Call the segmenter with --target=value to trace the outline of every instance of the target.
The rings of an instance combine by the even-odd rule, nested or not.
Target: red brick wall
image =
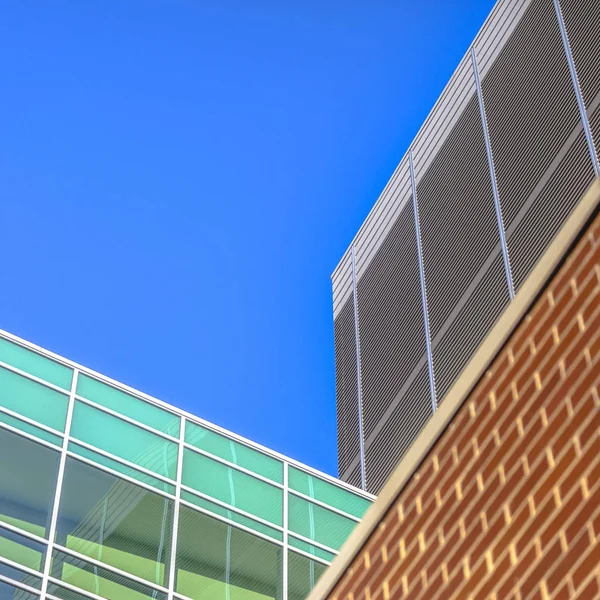
[[[597,217],[561,267],[451,421],[328,597],[333,600],[422,599],[431,600],[451,598],[541,599],[600,598],[600,219]]]

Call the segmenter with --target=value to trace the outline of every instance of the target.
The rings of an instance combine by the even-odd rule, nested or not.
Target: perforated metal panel
[[[600,2],[589,0],[561,0],[560,5],[565,24],[583,98],[587,111],[597,152],[600,139],[600,110],[598,106],[600,102],[600,45],[599,41],[600,23]]]
[[[358,309],[361,338],[361,366],[363,401],[363,418],[365,439],[371,435],[384,412],[406,382],[425,350],[424,321],[420,289],[416,234],[412,203],[408,202],[402,210],[357,286]]]
[[[350,296],[336,317],[334,323],[335,356],[336,362],[336,391],[337,413],[338,452],[338,472],[342,479],[353,459],[359,455],[359,426],[357,372],[353,297]]]
[[[577,134],[577,129],[582,127],[553,2],[546,0],[533,0],[482,81],[482,87],[501,204],[504,215],[515,288],[519,288],[566,217],[593,178],[592,162],[585,147],[585,139]],[[561,196],[554,181],[562,181],[572,184],[563,186]],[[518,225],[525,220],[530,226]]]
[[[375,494],[379,492],[387,479],[418,435],[432,414],[430,395],[428,368],[426,362],[417,373],[408,389],[396,401],[392,410],[371,439],[366,441],[366,468],[367,490]]]

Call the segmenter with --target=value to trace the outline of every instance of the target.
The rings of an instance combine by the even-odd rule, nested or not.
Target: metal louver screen
[[[361,476],[360,461],[357,465],[345,479],[346,483],[348,483],[358,488],[362,487],[361,486]]]
[[[366,446],[365,459],[367,491],[375,494],[379,493],[387,479],[414,441],[432,415],[428,371],[426,361],[424,366],[419,370],[411,385],[402,396],[380,428],[374,435],[372,440],[367,440]]]
[[[588,114],[597,152],[600,141],[600,45],[599,41],[600,21],[600,2],[590,0],[586,2],[582,0],[561,0],[560,4],[565,24],[583,98]]]
[[[468,361],[477,346],[485,336],[509,299],[507,283],[501,255],[498,269],[492,258],[500,253],[500,239],[482,123],[477,96],[473,95],[417,186],[417,195],[421,228],[421,235],[437,399],[441,401]]]
[[[582,136],[578,135],[581,125],[574,91],[553,3],[548,0],[533,0],[483,80],[482,87],[499,192],[507,233],[507,239],[515,287],[519,288],[565,219],[593,178],[591,161]]]
[[[456,308],[456,312],[447,321],[448,328],[443,330],[439,340],[434,340],[435,345],[433,353],[438,404],[440,404],[498,318],[509,303],[508,287],[506,283],[504,263],[499,244],[483,266],[472,282],[472,287],[467,290],[464,297]]]
[[[359,426],[358,403],[357,370],[353,299],[352,295],[346,302],[334,321],[334,330],[336,373],[337,432],[338,436],[338,473],[342,478],[354,459],[359,455]]]
[[[416,367],[426,348],[424,322],[421,297],[416,235],[412,202],[408,202],[404,207],[358,283],[357,290],[360,336],[364,434],[366,439],[371,435],[385,411],[393,401]]]

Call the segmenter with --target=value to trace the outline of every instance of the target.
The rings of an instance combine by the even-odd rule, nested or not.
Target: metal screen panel
[[[482,88],[501,205],[507,231],[507,239],[515,287],[519,288],[593,177],[591,160],[585,149],[585,138],[574,134],[581,126],[577,104],[553,3],[548,0],[533,0],[482,81]],[[558,195],[554,180],[569,180],[571,187],[563,186],[564,195]],[[530,224],[519,232],[519,223],[524,220]],[[574,168],[578,176],[572,176]]]
[[[363,399],[363,418],[365,439],[371,435],[386,409],[390,405],[413,371],[425,351],[424,319],[420,291],[419,272],[415,226],[412,203],[408,203],[402,210],[357,286],[358,308],[361,337],[361,368]]]
[[[365,457],[366,465],[367,489],[372,493],[376,494],[381,490],[387,479],[416,438],[424,426],[432,415],[428,371],[426,363],[417,373],[411,384],[406,391],[398,400],[379,430],[375,434],[372,440],[367,440]]]
[[[349,297],[334,322],[335,357],[336,363],[336,392],[337,414],[338,454],[338,474],[343,477],[346,471],[353,461],[359,454],[359,424],[356,349],[353,300],[352,296]]]
[[[599,41],[600,21],[600,2],[576,0],[561,0],[560,5],[567,32],[580,87],[590,123],[597,152],[600,139],[600,87],[600,45]]]
[[[440,334],[439,339],[434,339],[433,357],[436,375],[436,385],[439,405],[442,401],[496,321],[508,304],[510,300],[506,283],[503,258],[498,245],[473,280]]]
[[[500,238],[484,136],[477,96],[473,94],[465,109],[457,121],[417,186],[423,255],[437,399],[441,401],[470,358],[472,353],[484,337],[509,299],[506,277],[500,252]],[[499,270],[493,260],[494,255],[500,256]]]

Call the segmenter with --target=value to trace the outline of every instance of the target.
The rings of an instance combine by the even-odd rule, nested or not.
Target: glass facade
[[[16,599],[115,600],[169,599],[214,600],[303,600],[372,502],[373,497],[288,459],[120,385],[0,331],[0,600]]]

